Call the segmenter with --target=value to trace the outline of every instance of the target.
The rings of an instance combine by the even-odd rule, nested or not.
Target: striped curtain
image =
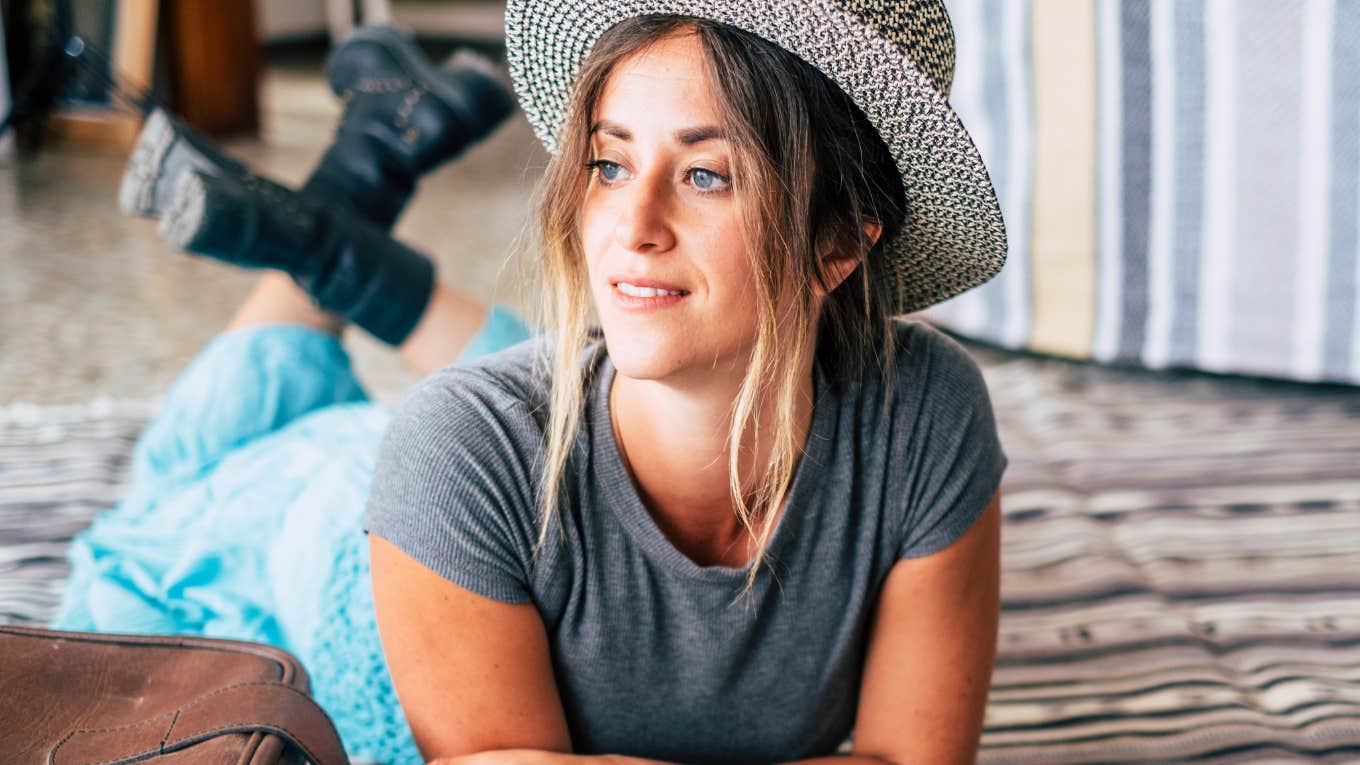
[[[951,102],[977,143],[996,187],[1009,233],[1009,263],[993,281],[924,312],[927,319],[962,334],[1009,348],[1153,368],[1179,367],[1303,380],[1360,382],[1360,0],[946,0],[956,31],[958,56]]]

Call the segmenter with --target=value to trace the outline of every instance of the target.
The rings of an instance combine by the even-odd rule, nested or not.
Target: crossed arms
[[[554,677],[546,631],[534,605],[501,603],[454,585],[410,558],[385,539],[369,535],[377,619],[387,661],[415,740],[424,757],[441,765],[655,765],[657,761],[614,755],[574,755]],[[878,596],[863,673],[851,755],[799,761],[799,765],[906,765],[910,763],[972,763],[975,759],[995,655],[999,607],[1000,497],[998,492],[972,527],[949,547],[923,558],[898,560]]]

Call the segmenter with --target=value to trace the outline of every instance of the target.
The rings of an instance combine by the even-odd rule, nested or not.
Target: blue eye
[[[622,168],[619,164],[605,160],[595,160],[585,164],[587,168],[595,170],[606,183],[617,181],[621,173]]]
[[[703,192],[716,192],[725,190],[730,184],[730,180],[713,171],[702,168],[694,168],[690,170],[690,180],[697,189]]]

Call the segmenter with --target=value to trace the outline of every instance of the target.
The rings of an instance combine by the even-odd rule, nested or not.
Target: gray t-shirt
[[[836,390],[818,373],[813,421],[787,506],[768,548],[776,561],[777,584],[763,566],[750,605],[735,599],[749,569],[698,565],[669,543],[642,503],[621,461],[611,428],[607,395],[615,370],[603,349],[592,349],[582,360],[594,370],[560,508],[565,543],[554,528],[536,566],[530,563],[538,526],[536,489],[544,460],[542,447],[546,387],[534,370],[534,340],[429,377],[400,405],[381,447],[364,525],[449,581],[479,594],[509,603],[534,603],[546,626],[558,686],[576,753],[613,753],[689,763],[767,763],[831,754],[853,728],[872,606],[888,570],[900,558],[925,556],[949,545],[971,525],[997,489],[1008,460],[1000,445],[984,380],[976,363],[956,341],[922,321],[898,320],[899,352],[893,401],[885,417],[880,375]]]

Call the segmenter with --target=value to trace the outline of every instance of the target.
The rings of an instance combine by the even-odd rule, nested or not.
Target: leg
[[[415,372],[422,377],[454,361],[487,320],[489,308],[446,284],[437,284],[415,329],[397,349],[399,357]],[[270,270],[263,272],[258,282],[226,327],[227,330],[256,325],[283,323],[300,325],[338,336],[346,324],[341,317],[317,308],[312,298],[284,273]]]
[[[226,326],[226,330],[258,325],[280,323],[297,324],[338,336],[346,323],[342,318],[317,308],[312,298],[293,282],[292,278],[281,272],[270,270],[262,273],[255,286]]]
[[[444,283],[437,283],[424,312],[415,327],[397,349],[400,357],[414,372],[423,377],[453,362],[485,323],[490,311],[489,307]]]

